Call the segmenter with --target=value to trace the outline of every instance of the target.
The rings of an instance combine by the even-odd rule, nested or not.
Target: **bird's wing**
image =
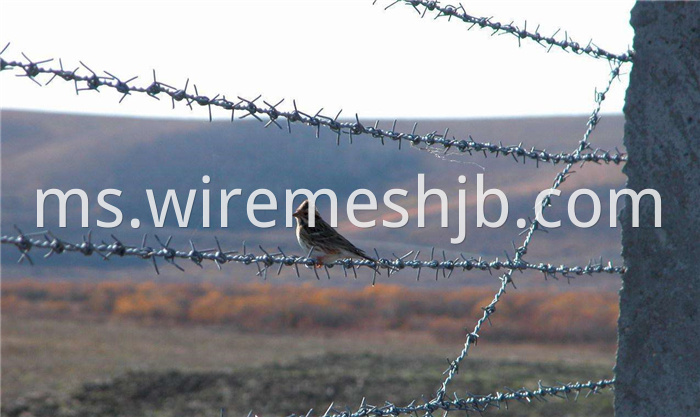
[[[317,217],[315,220],[315,227],[311,228],[311,227],[308,228],[311,241],[318,246],[318,249],[330,254],[337,254],[343,251],[354,254],[358,256],[369,260],[373,260],[372,258],[368,257],[364,251],[356,247],[321,218]]]

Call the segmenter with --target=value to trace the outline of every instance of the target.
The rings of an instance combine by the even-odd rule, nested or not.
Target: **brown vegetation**
[[[2,313],[48,316],[125,318],[146,321],[166,321],[174,323],[221,324],[252,332],[308,331],[377,331],[390,330],[427,332],[441,339],[462,339],[466,328],[483,314],[482,308],[492,300],[492,289],[468,287],[456,290],[419,290],[389,285],[353,290],[334,288],[320,288],[309,285],[236,284],[232,285],[113,282],[96,283],[40,282],[26,280],[2,284]],[[617,297],[614,293],[593,291],[570,291],[530,290],[509,292],[507,302],[499,304],[493,318],[498,324],[498,331],[490,331],[488,324],[483,330],[491,340],[513,342],[535,341],[540,342],[614,342],[618,312]]]

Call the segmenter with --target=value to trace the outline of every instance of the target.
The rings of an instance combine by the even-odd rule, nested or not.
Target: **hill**
[[[300,253],[293,230],[284,227],[284,190],[331,188],[339,197],[339,229],[357,245],[366,249],[377,248],[383,257],[418,249],[427,254],[433,248],[450,256],[462,253],[493,258],[512,252],[512,241],[519,242],[517,218],[531,216],[536,193],[548,187],[561,166],[524,164],[500,158],[420,151],[405,144],[399,152],[396,142],[382,146],[377,138],[354,136],[352,146],[344,135],[338,147],[335,136],[325,132],[317,139],[312,127],[295,127],[291,133],[244,120],[231,123],[139,119],[2,111],[2,231],[10,234],[15,223],[28,232],[36,229],[36,189],[84,189],[90,198],[90,225],[98,239],[109,240],[112,233],[127,243],[140,244],[143,233],[174,236],[173,245],[186,248],[190,238],[201,248],[212,246],[215,235],[228,247],[240,248],[242,240],[250,247],[282,248],[286,253]],[[562,227],[535,239],[527,257],[530,261],[581,264],[599,256],[620,263],[619,231],[608,227],[608,189],[623,187],[625,179],[619,167],[588,164],[565,182],[562,195],[550,212],[551,219],[564,219]],[[559,118],[419,121],[418,133],[449,130],[459,139],[471,135],[475,140],[530,145],[556,152],[573,150],[585,129],[586,117],[563,117]],[[27,277],[96,280],[155,276],[151,267],[137,260],[115,259],[107,268],[99,257],[56,256],[40,261],[32,268],[14,265],[18,253],[3,247],[2,270],[4,279]],[[348,223],[344,208],[351,191],[366,187],[378,196],[380,209],[376,216],[365,213],[359,219],[384,218],[392,214],[382,203],[381,196],[391,188],[405,188],[410,194],[399,203],[412,213],[410,224],[397,230],[381,227],[360,230]],[[511,213],[506,224],[499,229],[477,229],[473,201],[476,192],[475,175],[483,172],[487,188],[499,188],[507,194]],[[147,188],[161,201],[168,189],[174,189],[183,200],[191,189],[197,191],[189,228],[181,229],[171,213],[163,229],[154,228],[146,195]],[[594,228],[576,229],[565,218],[567,193],[580,187],[592,188],[601,197],[603,218]],[[417,229],[415,214],[418,173],[426,174],[426,187],[443,189],[450,198],[450,228],[440,228],[438,198],[428,199],[425,229]],[[194,281],[201,280],[255,279],[256,268],[226,265],[223,275],[211,266],[202,271],[189,265],[184,275],[173,268],[161,268],[162,279]],[[275,228],[257,229],[245,216],[246,197],[256,188],[268,188],[279,198],[278,210],[259,215],[261,220],[277,220]],[[80,240],[87,228],[80,229],[78,203],[69,203],[67,229],[58,228],[56,203],[46,204],[46,227],[65,239]],[[126,221],[116,229],[96,229],[95,219],[113,219],[112,215],[97,205],[97,193],[110,187],[123,191],[118,203]],[[609,149],[620,147],[623,123],[621,116],[605,117],[591,139],[596,146]],[[450,238],[457,236],[457,191],[462,187],[467,188],[467,240],[459,245],[450,245]],[[219,190],[243,189],[242,197],[230,199],[228,228],[220,227]],[[472,273],[465,277],[455,273],[446,285],[479,285],[493,280],[488,274]],[[204,188],[212,190],[211,227],[204,229],[201,193]],[[613,277],[578,280],[584,284],[616,289],[620,282]],[[392,277],[390,282],[418,286],[413,274],[403,273]],[[488,219],[494,219],[497,206],[490,202],[486,206]],[[413,123],[400,120],[397,128],[410,131]],[[131,217],[142,220],[138,231],[129,226]],[[326,216],[329,209],[327,200],[321,200],[320,211]],[[469,178],[465,187],[456,180],[460,174]],[[201,183],[204,175],[212,177],[208,185]],[[362,275],[361,285],[367,285],[368,274]],[[315,279],[309,272],[302,280]],[[532,282],[542,284],[541,276]]]

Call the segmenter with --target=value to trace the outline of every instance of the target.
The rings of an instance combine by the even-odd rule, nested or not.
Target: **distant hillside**
[[[369,250],[376,247],[384,257],[417,249],[427,253],[434,246],[441,257],[444,249],[450,257],[459,252],[493,258],[512,253],[512,241],[520,244],[516,219],[531,216],[536,193],[548,187],[561,166],[525,164],[499,158],[463,154],[443,156],[411,148],[406,142],[398,152],[396,142],[382,146],[378,138],[354,137],[352,146],[345,135],[337,147],[335,136],[327,132],[317,139],[311,127],[293,127],[292,133],[250,122],[223,123],[117,118],[2,111],[2,233],[11,233],[15,223],[28,232],[36,229],[36,189],[81,189],[89,194],[92,233],[105,240],[112,232],[128,243],[139,243],[144,233],[174,236],[174,245],[186,248],[190,238],[201,248],[211,247],[215,235],[229,247],[239,248],[244,239],[250,247],[280,248],[290,253],[300,253],[293,230],[284,227],[285,190],[331,188],[339,197],[339,229],[358,245]],[[550,218],[564,218],[567,192],[584,186],[598,192],[603,204],[601,221],[593,228],[576,230],[566,220],[563,227],[537,236],[526,258],[531,261],[583,264],[599,256],[620,263],[619,231],[608,227],[608,189],[624,187],[625,178],[618,166],[583,166],[563,186],[563,197],[556,200]],[[419,121],[418,132],[449,130],[455,137],[511,144],[521,143],[557,152],[573,150],[586,128],[586,117],[559,118]],[[451,200],[450,229],[439,228],[438,198],[428,199],[426,229],[417,229],[415,214],[403,229],[376,228],[361,230],[349,225],[344,208],[348,195],[357,188],[373,190],[382,209],[376,218],[392,215],[382,204],[382,195],[391,188],[403,188],[409,191],[407,199],[393,198],[414,214],[418,172],[426,174],[426,187],[445,189]],[[35,253],[36,266],[16,266],[17,253],[9,247],[2,247],[2,275],[6,280],[21,277],[95,279],[120,278],[124,276],[154,278],[153,268],[136,260],[114,259],[106,266],[98,257],[58,256],[40,260],[41,253]],[[497,230],[476,228],[474,205],[467,207],[467,239],[462,245],[450,245],[450,238],[457,235],[457,205],[458,175],[468,176],[467,197],[470,205],[476,193],[475,174],[484,173],[487,188],[500,187],[509,197],[510,213],[508,224]],[[161,202],[167,189],[174,189],[184,199],[190,189],[198,190],[189,229],[179,229],[172,213],[164,230],[153,228],[145,191],[150,188]],[[179,279],[188,281],[226,279],[249,280],[257,269],[226,265],[223,274],[211,266],[203,271],[193,265],[184,265],[187,270],[184,274],[172,268],[161,267],[162,279]],[[277,220],[276,227],[261,230],[251,225],[244,213],[247,196],[257,187],[273,190],[278,200],[278,212],[260,214],[260,220]],[[115,187],[123,192],[117,203],[124,214],[123,226],[113,230],[96,229],[95,219],[111,220],[113,216],[96,205],[99,190]],[[592,138],[594,146],[608,149],[621,148],[623,123],[622,116],[605,116]],[[57,223],[57,205],[47,204],[47,227],[66,239],[79,239],[88,229],[80,229],[77,204],[69,205],[68,228],[60,230]],[[228,229],[219,228],[219,189],[243,188],[243,195],[230,201]],[[212,190],[211,228],[202,228],[201,192],[205,188]],[[494,278],[473,272],[468,275],[455,273],[450,280],[451,284],[490,283]],[[615,288],[619,282],[616,277],[579,278],[589,284]],[[415,285],[415,275],[405,273],[390,277],[391,283]],[[131,218],[141,218],[141,228],[135,231],[129,226]],[[401,121],[397,126],[410,132],[412,121]],[[329,205],[321,199],[320,211],[327,216]],[[203,175],[211,176],[211,184],[202,184]],[[309,271],[302,280],[316,279]],[[542,276],[535,276],[532,282],[542,283]],[[362,220],[374,218],[364,213]]]

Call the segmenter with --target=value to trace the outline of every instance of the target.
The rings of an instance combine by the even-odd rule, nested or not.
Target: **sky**
[[[424,18],[402,3],[384,11],[391,1],[378,0],[374,6],[371,0],[271,1],[66,1],[1,0],[0,7],[0,47],[12,43],[2,56],[6,60],[20,60],[22,51],[33,60],[57,59],[45,65],[58,67],[59,56],[65,69],[78,68],[80,60],[102,75],[105,70],[124,80],[137,76],[132,85],[148,86],[154,69],[160,81],[181,89],[188,77],[202,95],[253,98],[260,95],[271,104],[285,98],[282,109],[289,109],[294,98],[300,110],[311,114],[324,107],[324,114],[335,115],[341,108],[347,117],[357,113],[364,118],[490,118],[587,114],[592,111],[595,87],[604,88],[610,70],[608,62],[553,49],[550,53],[537,44],[506,35],[498,37],[455,20]],[[463,4],[471,15],[492,16],[496,22],[524,24],[549,36],[559,29],[584,46],[591,37],[598,46],[619,54],[631,47],[633,35],[628,16],[634,1],[551,1],[547,2],[469,1]],[[173,110],[169,100],[157,101],[141,95],[130,95],[119,105],[120,93],[113,91],[75,93],[73,84],[57,80],[43,88],[8,71],[0,73],[0,107],[14,109],[128,116],[207,119],[207,108],[188,109],[182,103]],[[627,76],[614,85],[603,107],[603,113],[621,113]],[[230,118],[230,113],[214,110],[214,118]],[[45,75],[37,79],[45,84],[49,77]]]

